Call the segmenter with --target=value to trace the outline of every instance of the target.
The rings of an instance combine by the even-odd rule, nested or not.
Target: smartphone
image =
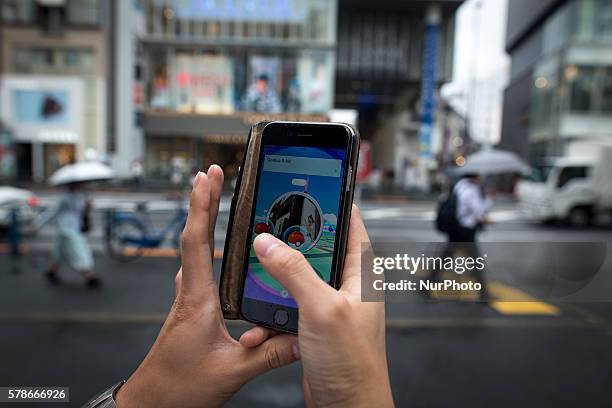
[[[243,273],[244,278],[240,312],[245,320],[274,329],[297,333],[298,311],[296,302],[280,283],[271,277],[264,269],[254,253],[253,242],[259,233],[270,233],[303,254],[319,277],[336,288],[340,282],[345,253],[348,227],[353,197],[354,169],[359,149],[359,137],[351,127],[343,124],[329,123],[270,122],[263,129],[249,230],[250,239],[245,250]]]

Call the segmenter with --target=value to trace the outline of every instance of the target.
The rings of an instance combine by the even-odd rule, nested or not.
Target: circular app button
[[[275,325],[276,324],[282,326],[286,325],[289,319],[288,313],[287,311],[282,309],[277,309],[279,310],[276,310],[273,317]]]

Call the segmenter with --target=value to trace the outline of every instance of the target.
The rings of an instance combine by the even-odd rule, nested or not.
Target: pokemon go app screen
[[[329,282],[336,239],[336,232],[341,194],[345,154],[345,149],[266,145],[263,149],[263,158],[260,164],[260,176],[255,213],[253,219],[253,228],[244,296],[253,299],[286,306],[297,307],[296,303],[282,286],[265,271],[254,253],[252,242],[259,233],[269,233],[303,253],[315,271],[324,281]]]

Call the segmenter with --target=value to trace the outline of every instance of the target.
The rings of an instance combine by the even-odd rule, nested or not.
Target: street
[[[612,335],[612,303],[556,303],[534,298],[531,302],[492,302],[488,305],[468,301],[446,300],[408,304],[387,303],[387,351],[394,398],[398,406],[432,407],[453,406],[491,407],[542,406],[575,406],[606,407],[611,405],[612,357],[609,346]],[[179,262],[162,250],[131,263],[118,263],[103,254],[102,211],[96,211],[91,239],[96,255],[96,268],[105,282],[98,291],[86,291],[79,276],[67,269],[61,270],[62,285],[53,287],[42,276],[53,233],[52,228],[45,228],[36,238],[27,240],[21,260],[13,261],[4,250],[0,278],[0,357],[8,370],[0,370],[0,384],[70,386],[71,406],[80,406],[86,399],[117,381],[128,377],[142,359],[155,339],[174,297],[174,278]],[[434,202],[366,202],[361,209],[373,243],[441,241],[444,237],[434,231],[432,223]],[[491,242],[532,241],[611,241],[612,231],[603,227],[571,231],[562,226],[531,225],[521,220],[510,201],[497,204],[492,213],[497,222],[482,235],[482,240]],[[229,406],[303,406],[299,363],[262,376],[246,386],[231,401]],[[492,270],[489,283],[493,293],[521,289],[509,287],[505,278]],[[228,206],[222,204],[220,227],[216,234],[216,249],[222,248]],[[229,331],[236,337],[249,326],[243,322],[228,322]],[[165,209],[152,217],[154,225],[161,225],[173,215]],[[509,254],[516,258],[517,270],[521,265],[521,254]],[[213,264],[218,275],[220,258]]]
[[[612,407],[612,0],[247,0],[0,0],[0,405],[79,407],[102,392],[87,408],[105,408],[147,355],[176,303],[155,354],[120,396],[121,404],[151,406],[207,405],[230,397],[238,380],[301,352],[313,401],[386,407],[395,406],[425,408]],[[229,407],[303,407],[302,364],[297,362],[256,377],[228,400]],[[225,333],[237,340],[253,324],[221,317],[238,315],[283,331],[301,327],[297,338],[258,339],[259,327],[238,345]],[[350,232],[351,256],[344,257],[348,204],[354,196],[371,242],[359,225]],[[221,196],[215,231],[205,238],[212,254],[197,252],[211,223],[202,211],[216,212],[217,195]],[[229,260],[219,302],[209,268],[219,284],[224,256]],[[183,262],[184,277],[178,299],[174,282]],[[303,259],[267,234],[302,252]],[[237,208],[230,225],[230,202]]]

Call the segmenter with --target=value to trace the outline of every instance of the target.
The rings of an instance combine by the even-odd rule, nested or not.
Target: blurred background
[[[173,298],[179,236],[186,217],[186,194],[195,173],[215,163],[224,167],[226,182],[216,237],[215,272],[219,270],[231,195],[250,126],[262,120],[341,121],[358,127],[363,141],[360,155],[358,201],[374,244],[441,241],[446,238],[434,228],[438,198],[466,168],[474,168],[486,176],[482,184],[494,204],[488,216],[495,222],[480,234],[483,242],[609,242],[612,237],[612,5],[609,0],[239,0],[0,0],[0,259],[0,385],[70,386],[72,406],[80,406],[89,396],[130,375],[152,344]],[[522,282],[540,279],[516,245],[508,248],[509,266],[487,271],[491,297],[524,296],[525,302],[479,304],[463,299],[387,306],[388,350],[394,395],[398,405],[429,406],[610,406],[612,309],[608,302],[557,303],[534,297]],[[74,163],[98,165],[96,177],[107,181],[88,184],[91,218],[86,236],[102,286],[88,291],[78,273],[65,266],[60,272],[61,284],[44,278],[58,234],[54,225],[38,223],[42,214],[60,203],[64,190],[56,172]],[[273,372],[244,387],[230,406],[302,406],[298,365]],[[248,326],[232,321],[229,328],[236,336]],[[502,167],[499,158],[510,160],[514,166]]]

